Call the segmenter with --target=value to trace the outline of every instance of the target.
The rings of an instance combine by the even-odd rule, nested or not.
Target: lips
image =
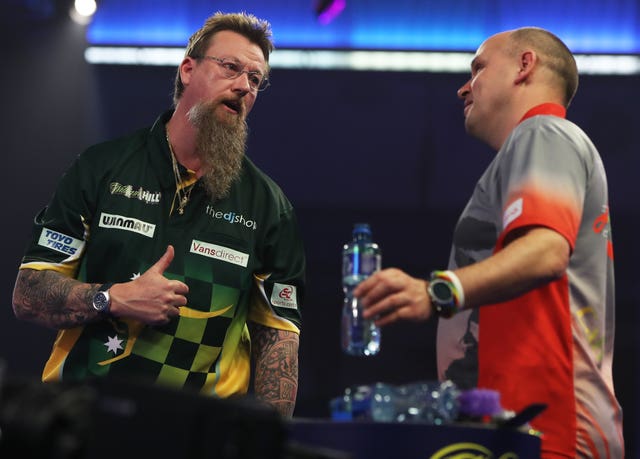
[[[243,109],[243,105],[241,101],[239,100],[234,100],[228,99],[222,101],[223,105],[224,105],[232,111],[237,114],[238,114],[242,113]]]
[[[473,103],[472,101],[465,101],[463,111],[465,116],[467,115],[469,110]]]

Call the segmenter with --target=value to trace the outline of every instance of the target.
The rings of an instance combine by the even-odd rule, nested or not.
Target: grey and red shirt
[[[452,380],[464,387],[475,386],[499,390],[504,408],[517,411],[533,403],[545,403],[549,407],[530,424],[543,433],[543,457],[619,458],[623,456],[622,412],[614,393],[612,370],[614,326],[614,267],[606,174],[600,156],[589,138],[574,124],[564,118],[564,108],[554,104],[544,104],[531,110],[509,136],[479,181],[456,226],[448,269],[456,269],[482,260],[501,250],[506,236],[515,229],[534,226],[550,228],[565,237],[571,248],[570,264],[563,277],[506,302],[466,311],[450,319],[439,320],[437,344],[439,378]]]

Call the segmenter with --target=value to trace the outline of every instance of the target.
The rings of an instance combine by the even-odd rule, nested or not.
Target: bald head
[[[528,49],[534,50],[538,57],[538,63],[549,70],[550,80],[550,85],[557,88],[562,94],[564,107],[568,107],[577,91],[578,83],[578,72],[574,56],[568,48],[557,36],[546,30],[534,27],[525,27],[506,32],[509,44],[507,52],[517,55]]]

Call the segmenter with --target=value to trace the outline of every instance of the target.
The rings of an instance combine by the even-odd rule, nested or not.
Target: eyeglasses
[[[246,73],[248,77],[248,81],[252,92],[264,91],[270,84],[268,78],[259,71],[252,71],[244,70],[246,65],[241,64],[232,59],[224,58],[217,58],[219,57],[205,55],[198,57],[209,59],[215,62],[220,68],[224,77],[228,79],[236,79],[244,73]]]

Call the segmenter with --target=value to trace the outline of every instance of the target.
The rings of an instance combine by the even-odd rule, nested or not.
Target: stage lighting
[[[315,11],[319,22],[324,25],[328,24],[330,22],[338,16],[344,9],[346,5],[346,0],[319,0],[316,5]]]
[[[69,13],[73,21],[79,24],[84,25],[88,24],[91,20],[97,9],[97,5],[95,0],[75,0],[73,6],[70,10]]]

